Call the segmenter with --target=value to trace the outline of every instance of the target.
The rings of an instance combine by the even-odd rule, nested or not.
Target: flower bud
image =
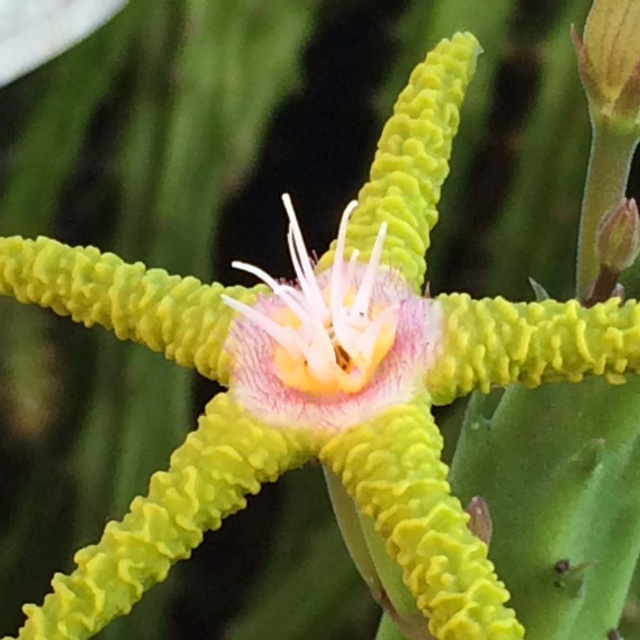
[[[635,199],[624,199],[618,206],[604,215],[599,223],[596,235],[596,249],[600,266],[615,274],[619,274],[631,266],[640,252],[640,219],[637,205]]]
[[[607,120],[623,133],[640,133],[640,3],[636,0],[595,0],[587,19],[583,42],[573,28],[572,35],[578,58],[580,74],[588,96],[593,117],[598,120]]]
[[[490,544],[493,528],[492,520],[488,504],[485,499],[479,496],[475,496],[470,501],[465,510],[470,515],[469,528],[477,537],[488,545]]]

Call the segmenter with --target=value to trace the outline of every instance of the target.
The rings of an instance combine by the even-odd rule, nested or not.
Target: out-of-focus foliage
[[[338,215],[361,183],[382,121],[410,69],[429,47],[458,28],[474,30],[486,51],[465,108],[430,259],[431,288],[534,299],[526,277],[532,276],[557,298],[572,296],[576,232],[590,131],[568,33],[570,23],[583,23],[590,0],[493,0],[489,3],[464,0],[407,0],[400,2],[309,0],[180,0],[162,3],[139,0],[86,42],[0,92],[0,234],[48,234],[71,243],[90,244],[178,272],[228,282],[243,280],[228,270],[230,259],[249,259],[272,273],[291,276],[282,241],[284,221],[277,195],[290,190],[313,248],[322,251],[334,233]],[[3,479],[0,489],[0,633],[12,633],[21,621],[20,603],[41,598],[53,571],[70,567],[72,550],[95,539],[107,518],[120,516],[153,470],[165,466],[169,452],[195,424],[196,415],[215,388],[142,349],[7,300],[0,300],[0,412]],[[311,467],[291,475],[250,502],[250,508],[227,522],[168,582],[152,591],[131,615],[106,629],[103,638],[177,639],[181,638],[278,639],[372,638],[379,614],[350,564],[332,520],[319,469]],[[462,412],[455,408],[442,423],[451,450]],[[637,600],[631,599],[627,638],[640,638]]]

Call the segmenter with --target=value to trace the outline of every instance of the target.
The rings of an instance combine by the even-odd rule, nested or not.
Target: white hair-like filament
[[[256,276],[270,288],[275,296],[298,318],[300,325],[295,328],[280,324],[263,312],[223,295],[224,302],[263,330],[294,357],[302,356],[310,374],[319,381],[328,382],[335,375],[345,357],[367,363],[372,360],[378,338],[386,325],[395,322],[398,306],[393,304],[371,318],[371,300],[382,257],[388,224],[383,223],[378,232],[370,258],[358,287],[355,286],[356,267],[359,256],[358,250],[353,250],[347,264],[345,260],[347,229],[351,215],[358,205],[357,201],[350,202],[342,215],[329,282],[328,303],[325,298],[316,278],[290,196],[284,193],[282,199],[289,221],[287,240],[293,266],[300,289],[280,283],[260,268],[243,262],[233,262],[232,266]],[[355,370],[353,376],[362,376],[364,372]]]

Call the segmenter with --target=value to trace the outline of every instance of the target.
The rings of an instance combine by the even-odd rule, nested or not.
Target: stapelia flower
[[[42,606],[26,605],[27,622],[17,636],[22,640],[82,640],[93,635],[118,615],[126,614],[147,589],[165,578],[173,563],[190,555],[206,530],[219,528],[223,518],[246,506],[245,495],[316,455],[332,469],[386,542],[387,550],[403,569],[403,578],[429,623],[429,632],[440,640],[516,640],[525,636],[523,627],[505,604],[510,594],[496,576],[485,544],[469,531],[469,516],[449,491],[446,466],[441,462],[442,439],[430,411],[431,403],[446,403],[473,390],[519,382],[534,387],[546,381],[580,381],[586,375],[603,375],[614,384],[640,369],[640,306],[633,300],[620,307],[617,299],[585,310],[575,301],[512,304],[501,298],[477,301],[458,293],[425,300],[419,293],[427,269],[425,260],[465,89],[472,76],[479,47],[472,34],[459,34],[439,44],[415,70],[382,134],[368,182],[344,213],[337,241],[313,268],[289,198],[283,199],[290,219],[289,244],[298,284],[281,284],[256,267],[238,263],[268,284],[252,290],[204,284],[124,261],[93,248],[71,248],[49,239],[0,238],[0,293],[54,310],[88,326],[101,324],[122,339],[135,340],[230,387],[208,404],[195,432],[172,455],[168,471],[152,475],[148,496],[135,498],[124,520],[107,524],[100,542],[75,554],[76,568],[68,577],[57,573]]]

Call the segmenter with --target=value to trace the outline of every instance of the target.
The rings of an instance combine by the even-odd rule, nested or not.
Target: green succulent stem
[[[632,158],[639,139],[635,134],[623,133],[608,125],[606,121],[593,121],[593,135],[587,176],[583,200],[579,232],[577,279],[577,294],[579,299],[588,299],[589,290],[599,271],[599,266],[595,250],[597,226],[603,215],[619,203],[624,197]]]
[[[389,615],[383,614],[377,631],[376,640],[408,640],[402,633]]]
[[[324,466],[325,477],[334,512],[343,538],[353,561],[374,597],[383,606],[383,617],[389,617],[389,622],[381,625],[380,629],[384,629],[384,637],[404,639],[400,628],[411,638],[422,638],[427,633],[427,621],[417,608],[415,599],[402,581],[402,569],[391,557],[387,551],[385,541],[375,530],[373,520],[362,515],[355,501],[348,494],[336,475]],[[393,633],[401,635],[388,635]]]
[[[466,421],[449,478],[453,488],[464,502],[477,493],[488,499],[495,532],[489,551],[500,575],[513,594],[513,605],[527,629],[527,640],[601,640],[617,625],[639,551],[640,478],[637,415],[640,404],[637,383],[633,380],[613,391],[600,380],[590,378],[579,385],[550,385],[534,391],[515,386],[508,389],[490,421],[481,417]],[[572,580],[558,579],[555,566],[564,559],[572,568],[587,567]]]
[[[361,576],[369,588],[374,598],[379,601],[383,592],[383,587],[367,543],[355,501],[349,496],[339,480],[333,472],[325,466],[323,470],[333,510],[346,546],[353,562]],[[389,563],[393,561],[389,556]]]

